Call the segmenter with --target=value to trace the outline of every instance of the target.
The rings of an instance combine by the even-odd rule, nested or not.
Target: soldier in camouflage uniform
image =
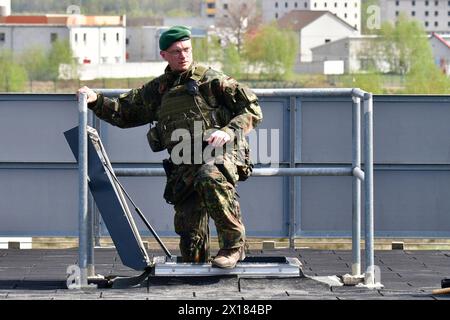
[[[167,202],[174,205],[175,212],[174,223],[176,233],[180,235],[180,249],[184,262],[210,262],[209,249],[209,216],[214,220],[218,235],[220,250],[212,262],[216,266],[224,268],[233,268],[239,260],[244,258],[245,231],[235,190],[238,181],[246,179],[251,171],[251,164],[248,158],[248,146],[242,137],[259,124],[262,119],[262,114],[256,95],[245,86],[219,72],[193,62],[189,28],[178,26],[171,28],[162,34],[160,40],[161,55],[168,63],[165,73],[140,87],[111,100],[100,93],[83,86],[79,91],[87,94],[88,106],[97,116],[113,125],[123,128],[133,127],[151,123],[151,128],[147,136],[152,150],[156,152],[167,149],[171,157],[163,163],[168,178],[163,197]],[[181,139],[173,139],[173,133],[178,129],[185,129],[195,142],[195,128],[200,128],[202,133],[211,132],[202,139],[200,154],[206,147],[217,148],[232,144],[231,152],[224,153],[220,161],[190,161],[199,155],[195,152],[183,154],[189,160],[180,163],[174,161],[174,153]],[[241,152],[244,148],[244,161],[239,162],[237,155]]]

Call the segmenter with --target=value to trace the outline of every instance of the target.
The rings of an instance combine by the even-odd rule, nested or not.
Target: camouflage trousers
[[[204,165],[191,166],[179,173],[178,178],[182,180],[182,185],[187,196],[174,203],[175,212],[174,223],[176,232],[180,237],[180,250],[184,262],[206,262],[210,260],[210,241],[209,218],[212,218],[216,226],[220,248],[229,249],[243,246],[245,242],[245,229],[241,219],[240,205],[236,199],[235,181],[228,181],[221,170],[214,164],[202,164]]]

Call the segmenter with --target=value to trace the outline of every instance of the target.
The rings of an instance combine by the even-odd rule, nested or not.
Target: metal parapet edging
[[[403,243],[403,250],[450,250],[450,238],[375,238],[374,250],[392,250],[393,243]],[[295,238],[295,249],[299,250],[303,249],[324,250],[352,250],[352,244],[351,238],[323,238]],[[78,248],[78,237],[32,237],[32,249],[59,249]],[[247,242],[249,246],[249,250],[271,250],[269,249],[263,249],[263,242],[274,242],[274,249],[287,249],[290,241],[286,238],[271,238],[247,237]],[[176,237],[161,237],[170,250],[178,250],[179,239]],[[158,250],[159,246],[153,238],[149,237],[143,237],[144,244],[148,250]],[[100,237],[100,247],[96,247],[97,249],[104,248],[113,248],[113,243],[110,237]],[[219,249],[217,238],[213,237],[211,240],[211,250],[217,250]],[[363,239],[360,246],[364,245]]]

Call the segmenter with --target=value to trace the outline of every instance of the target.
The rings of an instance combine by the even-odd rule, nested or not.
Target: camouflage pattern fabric
[[[236,199],[237,168],[235,164],[227,162],[223,165],[207,164],[183,164],[175,166],[172,172],[168,175],[164,196],[167,201],[174,205],[175,211],[174,223],[176,233],[180,235],[180,249],[184,262],[206,262],[210,259],[209,250],[210,233],[208,223],[210,217],[214,220],[218,235],[220,248],[225,249],[237,248],[245,244],[245,229],[241,219],[240,205]],[[170,88],[186,84],[193,72],[194,65],[184,73],[172,73],[169,66],[163,75],[149,82],[140,88],[131,90],[117,98],[108,98],[98,92],[98,100],[88,106],[98,117],[113,125],[123,128],[134,127],[159,121],[160,108],[164,96]],[[257,126],[262,120],[262,113],[256,97],[251,90],[229,77],[209,68],[199,85],[200,93],[209,106],[224,110],[228,118],[220,129],[231,134],[237,130],[241,130],[246,133]]]
[[[239,203],[236,199],[236,194],[234,185],[228,181],[220,170],[213,164],[205,164],[197,167],[192,180],[192,188],[193,192],[185,199],[175,205],[175,215],[174,220],[175,230],[180,236],[180,249],[184,262],[206,262],[210,259],[209,248],[209,240],[210,236],[209,227],[209,216],[214,220],[217,231],[220,248],[225,249],[236,248],[242,246],[245,242],[245,228],[242,222]]]

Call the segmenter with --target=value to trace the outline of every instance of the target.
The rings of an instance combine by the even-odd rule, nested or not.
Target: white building
[[[378,37],[374,35],[365,35],[363,36],[355,36],[346,38],[331,42],[312,48],[313,58],[313,65],[320,68],[313,69],[314,73],[321,73],[320,65],[321,67],[328,61],[342,61],[344,65],[344,73],[353,73],[363,71],[367,71],[371,59],[367,54],[374,48],[373,42],[377,41]],[[435,63],[445,74],[450,75],[450,43],[443,38],[443,36],[434,33],[429,36],[429,41]],[[382,72],[389,72],[389,67],[387,61],[377,61],[377,69]]]
[[[312,62],[312,53],[311,49],[320,45],[330,42],[359,34],[356,29],[344,21],[328,11],[295,10],[288,13],[278,20],[278,27],[290,29],[298,33],[300,46],[298,62]]]
[[[361,30],[361,0],[281,0],[262,0],[263,23],[265,23],[282,18],[284,15],[293,10],[329,11],[348,23],[357,30]]]
[[[11,0],[0,0],[0,16],[9,16],[11,13]]]
[[[434,32],[441,33],[450,32],[450,1],[446,0],[379,0],[381,9],[381,22],[388,21],[395,22],[399,15],[403,13],[408,17],[420,21],[427,32]]]
[[[433,55],[435,62],[445,74],[450,75],[450,42],[444,39],[444,37],[436,33],[432,33],[430,37],[430,44],[432,49]]]
[[[329,61],[342,61],[344,66],[344,73],[354,73],[363,70],[367,70],[369,59],[364,57],[364,53],[369,51],[371,47],[371,43],[377,39],[377,36],[373,35],[359,35],[357,36],[348,37],[317,46],[311,49],[313,56],[313,62],[318,65],[322,65]]]
[[[126,62],[125,33],[126,16],[98,16],[64,15],[22,16],[14,15],[0,17],[0,50],[5,49],[11,50],[13,54],[22,54],[27,48],[39,46],[45,50],[50,50],[53,41],[59,39],[64,40],[68,40],[73,51],[75,61],[79,63],[92,64],[113,64]]]

